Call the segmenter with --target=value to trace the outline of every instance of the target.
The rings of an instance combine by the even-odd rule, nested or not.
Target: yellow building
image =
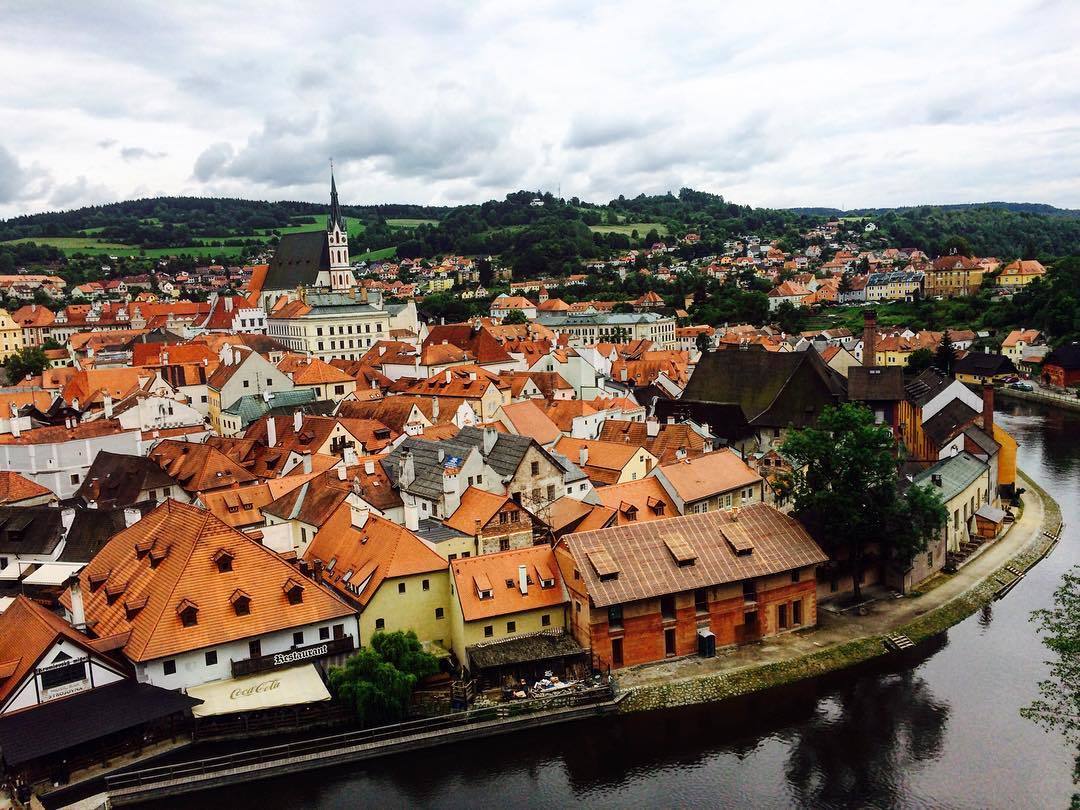
[[[21,351],[23,347],[23,333],[21,328],[6,310],[0,309],[0,363],[10,356]]]
[[[457,658],[468,670],[470,647],[491,644],[528,633],[565,630],[569,597],[551,546],[544,545],[455,560],[450,567],[452,648]]]
[[[414,631],[422,642],[439,649],[448,649],[451,638],[449,579],[445,560],[406,528],[365,510],[354,510],[344,503],[321,528],[304,552],[302,558],[317,579],[359,609],[360,645],[367,645],[375,632]]]
[[[967,542],[972,529],[975,512],[984,504],[994,502],[997,493],[991,493],[989,468],[987,464],[966,451],[941,461],[920,473],[913,480],[913,484],[938,492],[948,512],[948,518],[942,537],[945,542],[945,550],[949,552],[960,552],[962,544]]]
[[[1010,288],[1021,288],[1038,278],[1045,276],[1047,272],[1046,268],[1037,260],[1017,260],[1004,267],[997,279],[998,286]]]
[[[554,447],[555,451],[569,459],[580,467],[595,484],[615,484],[644,479],[658,463],[658,459],[643,447],[625,443],[600,440],[577,439],[564,436],[557,441]]]

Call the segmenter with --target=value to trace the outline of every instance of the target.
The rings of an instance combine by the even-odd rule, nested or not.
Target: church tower
[[[341,213],[338,194],[331,164],[331,195],[330,210],[326,225],[330,263],[330,285],[332,290],[343,291],[350,289],[355,283],[349,262],[347,223]]]

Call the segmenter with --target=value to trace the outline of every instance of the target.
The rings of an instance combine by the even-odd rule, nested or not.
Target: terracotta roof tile
[[[565,604],[568,597],[552,548],[545,545],[478,556],[454,561],[450,566],[456,593],[465,621],[473,621]],[[525,566],[526,574],[532,581],[522,595],[519,585],[519,566]],[[489,588],[490,596],[481,597],[480,590]],[[546,587],[542,587],[541,579],[551,583]]]

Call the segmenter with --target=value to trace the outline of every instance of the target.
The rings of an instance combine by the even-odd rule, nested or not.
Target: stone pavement
[[[620,691],[640,687],[738,671],[762,665],[792,660],[861,638],[880,636],[900,628],[927,612],[942,606],[981,583],[1017,554],[1039,539],[1045,529],[1055,530],[1057,526],[1044,526],[1045,510],[1041,495],[1033,489],[1027,479],[1020,476],[1018,484],[1027,487],[1022,515],[1001,538],[991,544],[953,575],[940,575],[937,586],[919,596],[886,598],[868,603],[865,615],[845,614],[819,609],[817,628],[770,638],[758,643],[718,651],[716,657],[710,659],[693,656],[622,669],[615,674]]]

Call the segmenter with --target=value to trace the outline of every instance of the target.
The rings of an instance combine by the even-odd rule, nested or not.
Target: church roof
[[[300,285],[314,286],[319,272],[330,268],[329,244],[326,232],[321,230],[295,233],[282,235],[267,272],[263,290],[286,290],[293,289]]]

